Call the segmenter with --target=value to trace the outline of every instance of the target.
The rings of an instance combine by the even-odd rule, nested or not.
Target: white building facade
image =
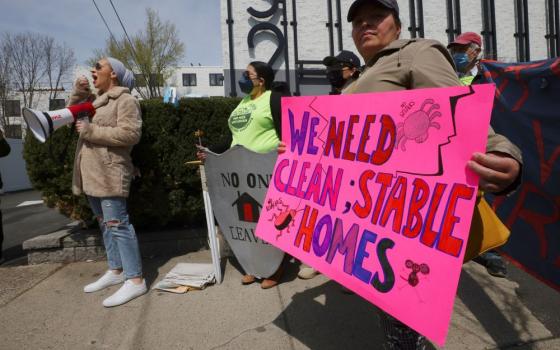
[[[289,82],[293,94],[320,94],[329,92],[321,61],[324,57],[335,54],[344,49],[358,53],[351,38],[351,24],[346,21],[347,12],[352,0],[221,0],[223,58],[226,94],[235,96],[240,94],[237,82],[248,63],[255,60],[269,62],[277,72],[276,79]],[[461,32],[472,31],[482,34],[485,57],[508,62],[521,62],[557,57],[559,53],[558,18],[558,1],[541,0],[399,0],[402,29],[401,38],[422,37],[438,40],[446,44]]]
[[[224,83],[224,75],[223,68],[218,66],[186,66],[182,67],[178,67],[167,81],[168,86],[177,88],[177,93],[178,97],[200,97],[221,96],[225,96]]]

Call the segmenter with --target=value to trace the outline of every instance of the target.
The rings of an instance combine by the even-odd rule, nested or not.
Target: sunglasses
[[[262,79],[256,74],[255,73],[253,77],[251,77],[251,76],[249,72],[250,71],[245,71],[243,74],[245,77],[251,80],[256,79]]]
[[[99,62],[97,62],[94,67],[96,70],[100,70],[103,68],[103,64],[102,66]]]

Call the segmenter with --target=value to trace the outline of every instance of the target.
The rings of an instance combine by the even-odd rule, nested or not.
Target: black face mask
[[[240,89],[243,93],[247,94],[251,93],[252,90],[254,86],[252,81],[249,77],[245,71],[242,76],[240,80],[238,82]]]
[[[339,89],[343,87],[347,81],[343,78],[343,74],[341,69],[334,69],[336,70],[331,70],[327,72],[327,78],[332,86],[335,88]]]

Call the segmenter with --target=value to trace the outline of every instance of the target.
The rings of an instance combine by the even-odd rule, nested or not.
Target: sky
[[[86,61],[93,56],[93,50],[104,48],[106,39],[111,36],[95,7],[93,0],[0,0],[2,4],[0,14],[0,33],[8,32],[15,33],[30,31],[52,36],[59,43],[65,43],[73,49],[79,65],[85,65]],[[146,8],[151,8],[157,11],[161,20],[175,24],[179,37],[185,45],[185,53],[181,64],[188,65],[222,66],[222,61],[220,5],[220,0],[112,0],[129,36],[145,28]],[[125,35],[109,0],[95,0],[110,29],[118,39]]]

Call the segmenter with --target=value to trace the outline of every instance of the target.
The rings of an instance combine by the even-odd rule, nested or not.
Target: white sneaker
[[[145,280],[142,281],[142,283],[137,285],[130,280],[126,280],[123,285],[119,290],[109,297],[103,301],[103,306],[108,307],[112,307],[116,306],[121,305],[129,301],[146,293],[147,291]]]
[[[302,265],[298,273],[298,277],[302,279],[311,279],[318,275],[320,272],[311,267]]]
[[[89,293],[95,292],[117,284],[123,283],[125,280],[124,273],[116,274],[109,270],[100,278],[96,281],[85,286],[84,288],[84,292]]]

